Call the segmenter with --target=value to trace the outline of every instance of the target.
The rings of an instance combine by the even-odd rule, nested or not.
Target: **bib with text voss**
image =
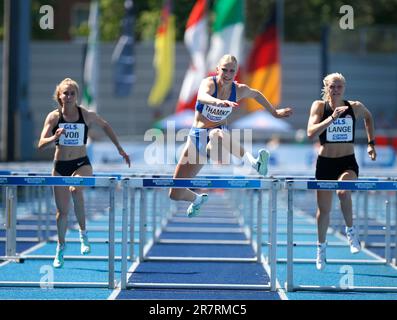
[[[84,144],[84,126],[86,126],[82,123],[60,123],[58,128],[63,128],[65,129],[64,133],[60,136],[59,140],[59,144],[65,146],[83,146]]]

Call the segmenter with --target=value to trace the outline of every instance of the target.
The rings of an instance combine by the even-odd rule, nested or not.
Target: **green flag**
[[[86,107],[94,111],[97,111],[97,102],[98,62],[98,51],[99,29],[99,5],[97,0],[93,0],[90,7],[89,24],[90,33],[88,38],[87,51],[85,59],[84,68],[83,91],[82,104]]]
[[[230,54],[235,56],[239,62],[241,62],[243,46],[244,24],[244,9],[243,0],[216,0],[214,5],[215,19],[212,28],[213,33],[210,42],[210,49],[207,58],[207,67],[208,73],[213,73],[220,58],[225,54]]]

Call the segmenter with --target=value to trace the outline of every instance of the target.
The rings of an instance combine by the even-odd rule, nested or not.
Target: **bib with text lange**
[[[329,142],[352,142],[353,140],[353,119],[349,117],[350,118],[339,118],[333,121],[331,125],[327,128],[326,135],[326,141]]]

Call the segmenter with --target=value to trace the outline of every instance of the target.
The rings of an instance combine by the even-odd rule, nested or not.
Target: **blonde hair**
[[[79,87],[78,83],[74,80],[70,78],[66,78],[60,82],[56,87],[55,91],[54,92],[53,98],[58,104],[58,106],[63,106],[59,97],[62,86],[66,85],[70,85],[76,88],[77,98],[79,95]]]
[[[321,91],[322,93],[322,99],[326,102],[329,98],[328,84],[333,80],[338,80],[342,81],[345,86],[346,81],[344,77],[341,73],[331,73],[333,74],[329,74],[323,79],[323,83],[324,85]]]
[[[219,66],[222,62],[227,63],[235,63],[236,65],[238,64],[237,59],[235,56],[228,54],[226,54],[222,56],[219,60],[218,64]]]

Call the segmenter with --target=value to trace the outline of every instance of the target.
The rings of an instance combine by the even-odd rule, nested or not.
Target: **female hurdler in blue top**
[[[197,99],[195,117],[186,146],[176,167],[174,178],[192,178],[197,175],[209,156],[213,161],[221,163],[224,158],[223,150],[227,150],[227,155],[231,154],[239,158],[256,169],[258,173],[265,176],[267,172],[268,151],[264,149],[260,150],[256,159],[240,145],[239,141],[233,140],[226,127],[227,119],[234,107],[238,107],[238,101],[244,98],[253,98],[276,118],[289,117],[292,113],[292,108],[275,109],[261,93],[245,84],[241,84],[234,81],[238,67],[237,59],[231,55],[224,55],[220,60],[216,69],[216,76],[203,79],[200,85]],[[169,193],[171,200],[186,201],[192,202],[187,211],[188,218],[198,215],[200,207],[208,198],[207,194],[197,194],[190,190],[173,188]]]

